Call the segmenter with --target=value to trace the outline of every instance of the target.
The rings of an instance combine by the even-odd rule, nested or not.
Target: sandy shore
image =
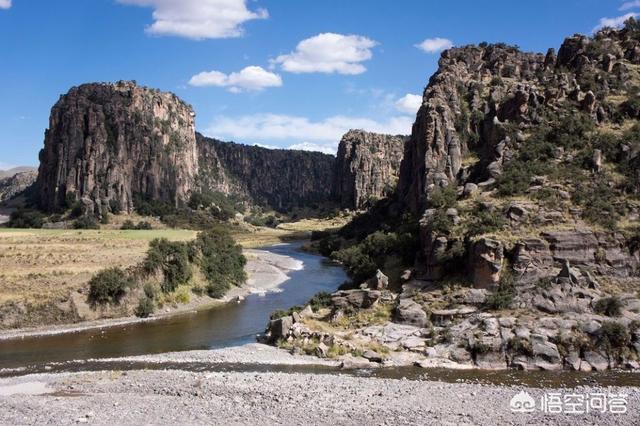
[[[247,257],[246,271],[248,276],[247,282],[242,286],[231,289],[222,299],[199,298],[188,304],[170,308],[158,312],[151,317],[147,318],[128,317],[81,322],[81,323],[0,331],[0,340],[71,333],[92,329],[101,329],[157,320],[171,316],[187,314],[200,310],[210,308],[225,303],[233,302],[252,293],[264,293],[268,291],[277,291],[278,287],[288,279],[288,274],[293,271],[302,269],[303,265],[301,261],[286,256],[275,254],[264,250],[248,249],[243,252]]]
[[[322,424],[359,425],[378,424],[401,425],[429,424],[440,425],[565,424],[640,425],[640,391],[636,388],[615,388],[581,387],[573,389],[542,389],[472,384],[419,381],[294,373],[191,372],[167,370],[159,371],[100,372],[53,374],[43,374],[0,380],[0,424],[61,424],[88,423],[97,425],[184,424],[195,425],[216,424],[311,425]],[[538,400],[544,393],[577,394],[626,394],[628,412],[624,414],[592,412],[588,414],[559,414],[545,413],[537,409],[532,413],[512,413],[509,404],[511,397],[524,390]]]

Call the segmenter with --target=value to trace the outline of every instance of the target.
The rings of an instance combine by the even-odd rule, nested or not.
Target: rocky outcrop
[[[7,201],[22,193],[29,188],[35,183],[37,176],[37,171],[27,171],[25,172],[21,172],[5,178],[0,178],[0,203]]]
[[[369,201],[382,198],[392,194],[396,187],[400,171],[400,166],[404,151],[404,147],[407,137],[386,135],[367,132],[360,130],[351,130],[342,137],[338,149],[334,175],[334,195],[342,207],[353,209],[363,208]]]
[[[332,197],[331,188],[332,174],[335,156],[314,152],[264,148],[219,141],[197,134],[198,153],[200,166],[199,188],[237,195],[247,198],[252,204],[265,205],[280,211],[295,207],[306,207],[317,208],[320,204],[330,202]]]
[[[114,210],[133,211],[136,196],[162,201],[176,205],[185,200],[194,186],[198,168],[193,109],[172,94],[138,86],[133,82],[119,82],[114,84],[88,84],[73,88],[56,103],[51,112],[49,128],[46,132],[44,148],[40,154],[40,165],[37,183],[40,203],[44,209],[51,211],[65,207],[68,201],[67,193],[72,199],[82,202],[88,210],[98,214]]]

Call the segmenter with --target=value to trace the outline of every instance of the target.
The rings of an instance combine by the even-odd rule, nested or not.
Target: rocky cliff
[[[377,134],[358,130],[351,130],[342,137],[338,149],[334,175],[334,195],[343,208],[361,209],[370,201],[383,198],[390,195],[395,191],[400,170],[400,164],[404,154],[404,145],[407,137]]]
[[[331,201],[331,186],[335,156],[315,152],[269,149],[215,140],[198,134],[197,139],[200,167],[199,184],[201,188],[245,197],[253,204],[269,206],[277,210],[286,210],[293,207],[312,207]]]
[[[438,278],[448,273],[442,259],[450,259],[453,251],[465,245],[470,257],[466,264],[470,275],[477,286],[498,285],[501,269],[510,261],[520,264],[523,252],[534,253],[532,263],[548,263],[547,273],[560,266],[563,256],[552,254],[554,247],[568,247],[575,252],[568,260],[594,270],[622,277],[638,272],[637,252],[628,248],[638,217],[637,136],[640,131],[637,88],[640,83],[640,40],[636,22],[621,31],[603,30],[592,38],[577,35],[567,38],[556,55],[552,48],[546,53],[525,53],[504,44],[472,46],[450,49],[442,54],[437,73],[430,79],[408,143],[401,170],[399,193],[411,212],[421,218],[421,240],[427,277]],[[442,194],[453,192],[453,202],[442,204]],[[600,253],[588,263],[581,252]],[[558,230],[563,232],[550,240],[548,236]],[[614,245],[617,255],[606,254]],[[624,264],[624,272],[614,265]]]
[[[45,136],[45,145],[40,154],[40,165],[38,179],[39,197],[42,207],[51,211],[64,207],[68,202],[67,193],[72,198],[83,203],[88,210],[98,214],[112,210],[132,211],[134,197],[139,196],[175,204],[185,199],[194,186],[198,168],[194,123],[194,113],[191,107],[172,94],[137,86],[134,82],[119,82],[115,84],[88,84],[73,88],[56,103],[51,112],[50,124]]]
[[[444,51],[436,73],[429,81],[403,158],[397,193],[316,246],[344,263],[354,280],[354,289],[333,293],[327,309],[310,309],[270,322],[270,337],[293,350],[308,350],[307,342],[318,342],[315,354],[347,353],[360,356],[361,365],[414,363],[428,367],[462,364],[485,368],[604,370],[610,368],[640,368],[640,175],[640,23],[631,18],[621,30],[604,29],[591,37],[577,35],[567,38],[557,52],[526,53],[505,44],[467,46]],[[305,316],[328,324],[299,319]]]
[[[23,192],[29,188],[35,183],[37,176],[37,171],[25,171],[13,174],[7,177],[0,177],[0,203],[2,203],[9,200]]]

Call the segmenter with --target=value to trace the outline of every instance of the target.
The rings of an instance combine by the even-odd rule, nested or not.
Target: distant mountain
[[[32,172],[37,172],[37,168],[36,167],[26,166],[21,166],[13,168],[6,170],[0,170],[0,179],[12,177],[19,173]]]

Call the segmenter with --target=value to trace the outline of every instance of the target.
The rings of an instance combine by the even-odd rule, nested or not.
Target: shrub
[[[611,317],[617,317],[621,315],[622,306],[623,306],[622,302],[617,296],[608,297],[602,298],[597,301],[594,306],[594,311],[599,314],[604,315]]]
[[[142,318],[146,318],[153,314],[154,310],[154,304],[152,299],[146,296],[139,298],[139,303],[135,311],[135,316]]]
[[[15,228],[42,228],[45,218],[44,214],[36,210],[26,209],[19,209],[11,213],[9,222],[7,224],[8,227]]]
[[[324,308],[331,307],[331,294],[327,292],[319,292],[310,299],[308,303],[314,311]]]
[[[490,310],[497,310],[508,309],[512,304],[515,293],[515,278],[510,270],[505,266],[501,275],[497,291],[488,297],[486,302],[486,307]]]
[[[246,274],[244,270],[246,263],[246,259],[242,254],[242,249],[227,232],[215,230],[201,232],[193,243],[193,249],[199,253],[198,263],[208,283],[206,289],[208,296],[215,298],[221,298],[229,288],[234,285],[238,285],[246,281]]]
[[[444,187],[439,187],[433,190],[429,195],[429,207],[432,208],[443,209],[447,209],[455,206],[457,202],[458,197],[457,192],[455,185],[449,185]]]
[[[190,263],[188,244],[181,242],[171,242],[165,238],[161,239],[156,239],[151,242],[144,264],[144,268],[147,273],[152,273],[161,270],[164,276],[164,280],[161,286],[163,292],[167,293],[173,291],[181,284],[188,282],[192,275],[192,271]]]
[[[227,220],[233,217],[238,210],[239,212],[239,201],[220,192],[205,191],[201,192],[194,192],[191,196],[187,206],[194,210],[206,210],[214,217],[221,220]]]
[[[517,354],[528,356],[533,356],[533,351],[532,346],[530,341],[526,339],[518,337],[514,337],[508,341],[508,349],[513,352]]]
[[[83,205],[79,202],[78,203],[77,201],[72,204],[70,214],[69,212],[69,217],[72,219],[79,218],[85,214],[85,209]]]
[[[626,327],[620,323],[612,321],[605,321],[602,325],[598,333],[598,345],[609,352],[619,351],[631,343],[631,337]]]
[[[121,225],[121,230],[151,230],[152,228],[151,224],[149,222],[145,221],[141,221],[137,224],[134,224],[131,220],[127,220]]]
[[[120,230],[134,230],[135,228],[135,223],[130,220],[125,220],[121,226]]]
[[[74,221],[73,225],[74,229],[100,229],[99,223],[95,217],[91,216],[82,216]]]
[[[507,224],[506,220],[502,213],[498,210],[491,210],[484,208],[481,204],[477,204],[472,213],[473,219],[469,222],[467,235],[471,237],[495,232],[503,229]]]
[[[89,301],[93,304],[119,303],[126,292],[126,290],[131,284],[131,280],[128,276],[122,269],[116,267],[103,270],[97,273],[89,282]]]
[[[156,298],[157,294],[157,287],[150,283],[146,283],[143,287],[143,291],[144,291],[146,297],[153,300]]]

